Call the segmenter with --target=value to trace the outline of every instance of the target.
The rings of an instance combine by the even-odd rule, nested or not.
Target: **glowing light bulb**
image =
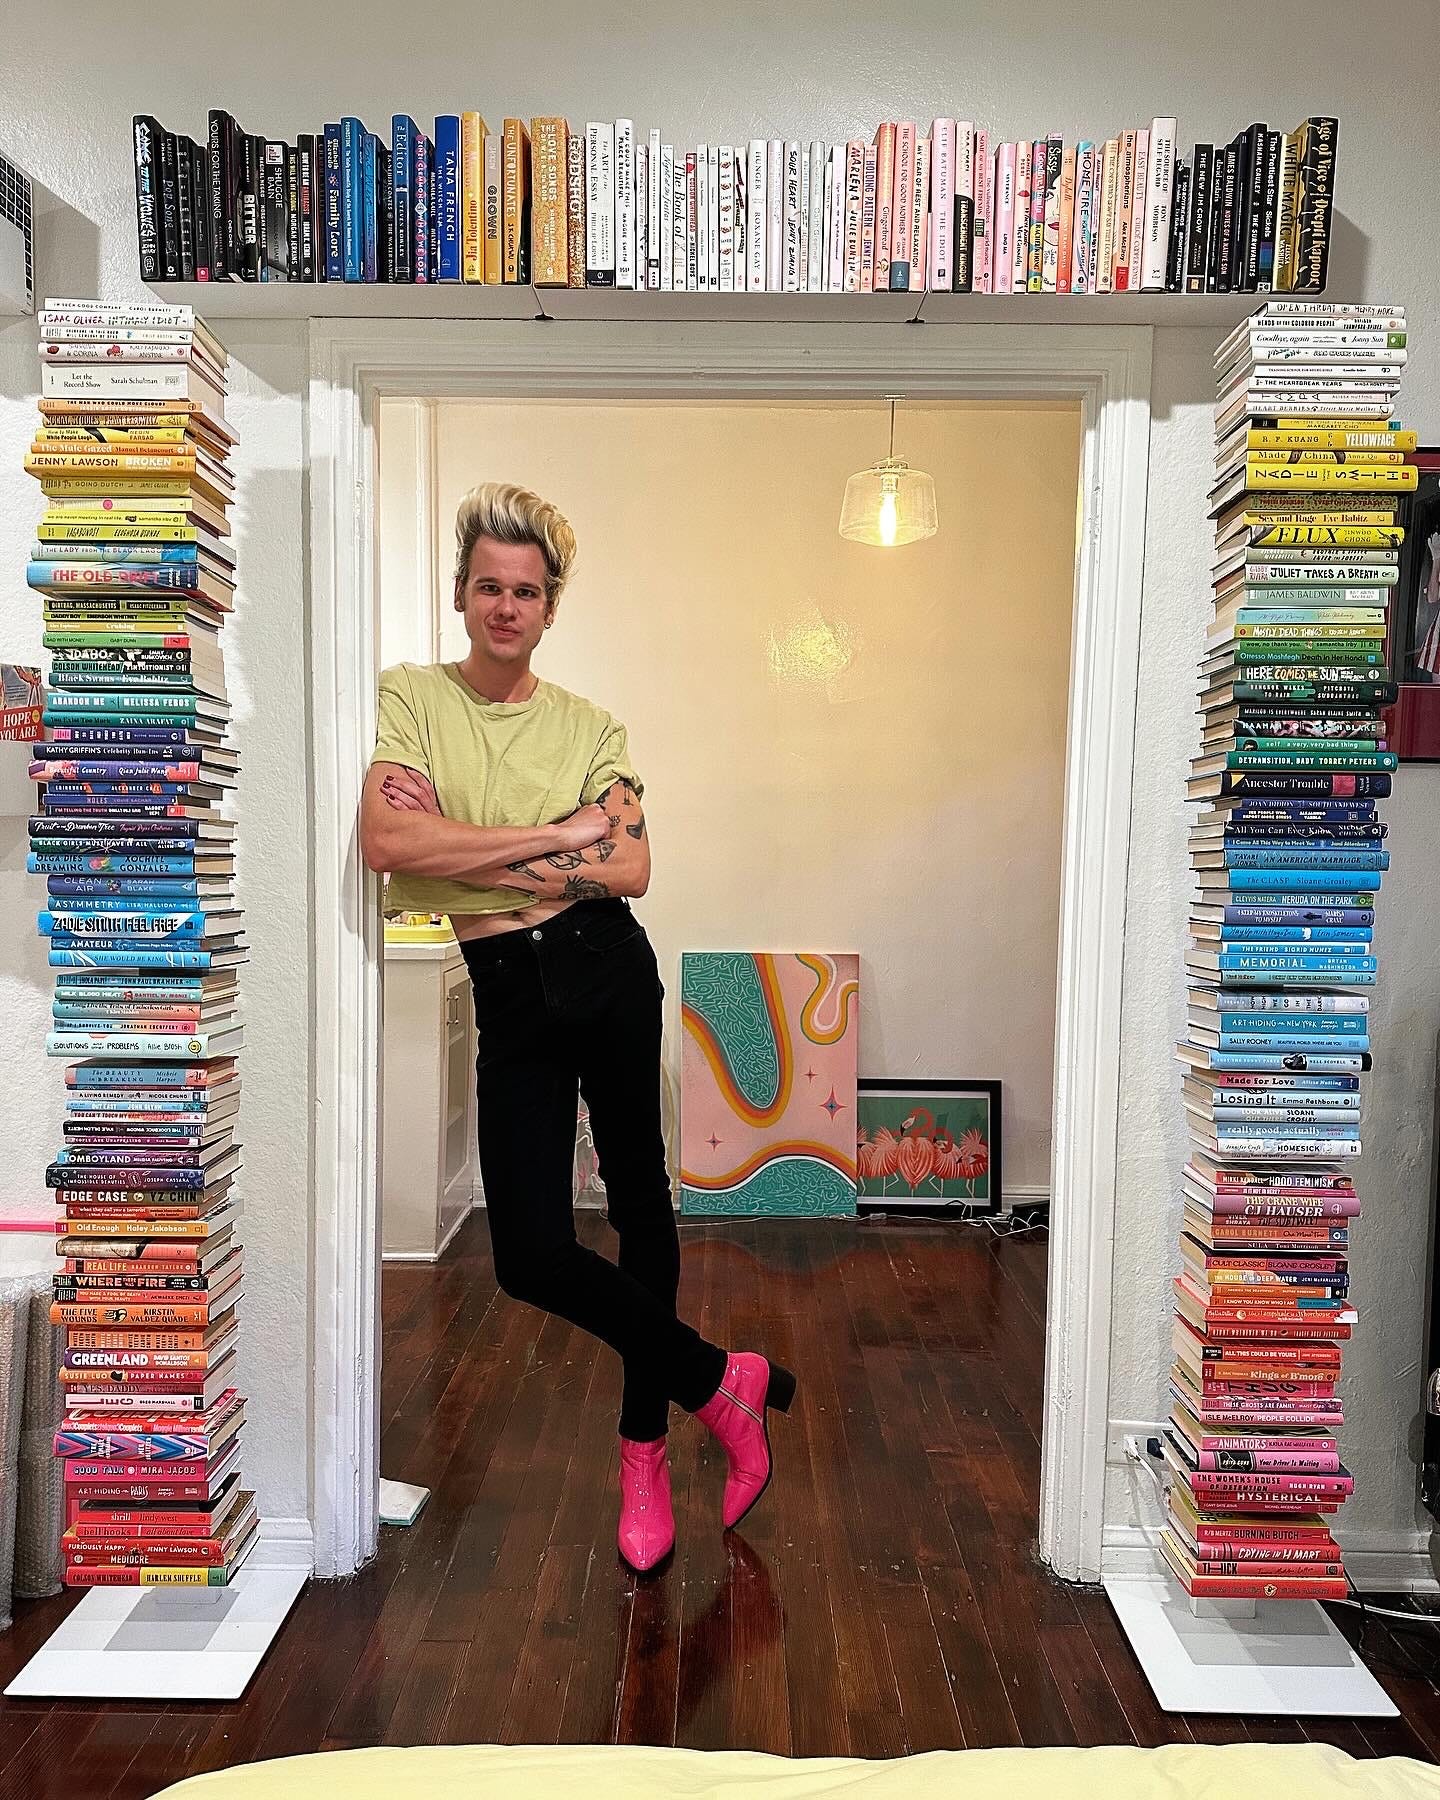
[[[878,530],[881,544],[886,547],[893,547],[896,541],[898,525],[896,485],[892,476],[885,482],[880,503],[878,518]]]

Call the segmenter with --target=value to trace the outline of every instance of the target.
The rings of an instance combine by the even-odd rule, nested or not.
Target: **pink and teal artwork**
[[[856,1133],[859,980],[856,954],[691,952],[681,958],[681,1208],[686,1214],[843,1216],[855,1214],[857,1186]]]
[[[860,1204],[867,1212],[890,1207],[935,1206],[982,1214],[998,1211],[1001,1203],[1001,1084],[997,1081],[955,1081],[867,1079],[860,1083],[857,1117],[857,1152]]]

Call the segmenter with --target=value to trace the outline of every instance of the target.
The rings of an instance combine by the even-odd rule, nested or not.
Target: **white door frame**
[[[309,429],[311,732],[315,1018],[313,1491],[317,1574],[347,1574],[375,1552],[378,1510],[380,935],[376,885],[360,858],[355,820],[374,732],[378,636],[375,417],[379,397],[876,398],[895,389],[913,398],[1080,403],[1083,428],[1060,908],[1049,1287],[1039,1539],[1043,1559],[1064,1579],[1097,1579],[1100,1565],[1109,1370],[1121,987],[1149,437],[1151,332],[1149,327],[706,324],[313,320],[310,327]]]

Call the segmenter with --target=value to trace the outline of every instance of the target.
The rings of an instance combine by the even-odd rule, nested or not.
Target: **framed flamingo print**
[[[857,1120],[858,1211],[866,1212],[915,1208],[962,1210],[972,1216],[997,1213],[1001,1204],[1001,1082],[986,1080],[948,1081],[861,1078],[858,1083]]]

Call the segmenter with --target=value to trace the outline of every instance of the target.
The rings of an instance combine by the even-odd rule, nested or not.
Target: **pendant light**
[[[899,394],[886,395],[890,403],[890,438],[888,455],[870,468],[854,474],[847,480],[839,526],[840,536],[850,540],[888,549],[934,536],[938,529],[935,486],[930,474],[910,468],[904,459],[894,455],[895,409]]]

